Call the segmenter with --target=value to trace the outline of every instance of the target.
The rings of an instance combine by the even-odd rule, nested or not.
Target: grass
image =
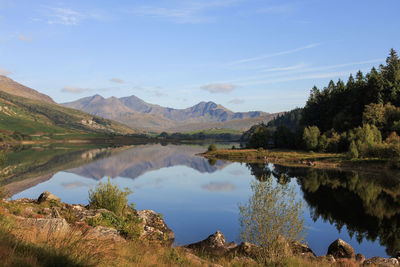
[[[262,266],[253,260],[231,256],[215,256],[204,254],[196,255],[182,247],[171,247],[161,242],[145,240],[134,238],[121,242],[112,241],[112,239],[100,239],[91,237],[88,231],[91,226],[75,224],[77,215],[65,210],[65,204],[58,202],[43,202],[39,204],[32,202],[7,202],[0,199],[0,266],[90,266],[210,266],[214,264],[239,267],[250,266]],[[60,215],[70,223],[71,229],[65,232],[53,232],[39,231],[34,227],[30,227],[20,223],[21,219],[12,215],[16,213],[26,217],[27,210],[33,211],[41,218],[45,217],[45,210],[60,209]],[[293,257],[288,257],[279,264],[274,266],[313,266],[317,267],[331,266],[325,261],[309,261],[305,259]],[[106,226],[111,226],[115,223],[115,219],[106,217],[101,224],[106,222]],[[342,264],[338,266],[357,266],[351,265]]]
[[[332,153],[312,152],[276,149],[270,149],[266,150],[262,149],[218,149],[215,151],[208,151],[202,154],[205,158],[251,163],[259,163],[264,162],[275,163],[287,166],[312,166],[316,168],[328,169],[332,168],[353,169],[360,169],[372,171],[382,171],[382,168],[387,169],[392,168],[390,162],[376,158],[349,159],[345,153]]]

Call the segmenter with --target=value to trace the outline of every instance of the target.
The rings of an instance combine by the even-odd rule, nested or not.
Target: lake
[[[3,176],[0,185],[6,185],[13,195],[13,199],[25,197],[30,198],[37,198],[43,191],[47,190],[60,197],[63,202],[88,204],[88,190],[109,177],[119,186],[131,188],[134,193],[129,196],[129,201],[134,203],[137,209],[151,209],[162,214],[167,224],[175,233],[177,246],[199,241],[218,230],[222,231],[228,241],[239,241],[239,204],[244,204],[251,195],[250,184],[256,180],[273,179],[276,186],[287,184],[295,186],[296,197],[305,201],[304,217],[308,230],[306,241],[317,255],[326,254],[329,244],[337,238],[341,238],[352,245],[357,253],[362,253],[367,257],[393,255],[400,247],[400,178],[380,174],[318,170],[311,168],[291,168],[270,164],[242,164],[223,161],[211,162],[195,154],[206,151],[207,145],[142,144],[127,147],[105,148],[54,145],[49,147],[32,147],[28,149],[20,149],[6,155],[8,164],[2,171]]]

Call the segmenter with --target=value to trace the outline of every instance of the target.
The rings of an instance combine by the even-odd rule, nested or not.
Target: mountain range
[[[191,107],[184,109],[176,109],[148,103],[133,95],[128,97],[123,97],[119,98],[113,97],[105,98],[99,95],[89,96],[75,101],[61,104],[66,107],[73,108],[87,112],[94,115],[118,121],[127,125],[144,129],[158,131],[162,130],[167,131],[188,131],[215,128],[227,128],[244,130],[259,122],[267,122],[277,116],[277,114],[272,114],[260,111],[240,112],[234,112],[221,105],[211,102],[201,102]]]

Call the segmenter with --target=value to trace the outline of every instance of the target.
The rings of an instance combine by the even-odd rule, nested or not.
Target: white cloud
[[[0,75],[5,75],[6,76],[14,73],[11,71],[0,67]]]
[[[236,86],[232,84],[226,83],[214,83],[206,85],[205,85],[200,88],[211,93],[229,93],[236,89]]]
[[[262,72],[278,72],[289,71],[301,69],[306,67],[307,65],[308,64],[300,63],[302,64],[298,64],[284,67],[276,67],[263,69]]]
[[[143,6],[137,7],[129,12],[134,14],[134,15],[150,17],[164,19],[174,22],[179,23],[203,23],[212,21],[213,19],[210,15],[205,14],[207,10],[229,6],[235,4],[240,0],[213,0],[211,1],[182,1],[182,5],[175,7],[167,7],[147,6]]]
[[[83,88],[77,87],[67,86],[63,88],[62,87],[61,91],[66,93],[79,94],[86,92],[89,92],[93,90],[90,88]]]
[[[233,104],[242,104],[246,102],[242,99],[235,98],[237,99],[233,99],[228,102],[228,103]]]
[[[233,191],[235,188],[234,184],[233,184],[229,182],[209,182],[211,183],[202,186],[202,188],[209,191],[218,192],[226,192]]]
[[[82,14],[78,12],[71,9],[65,8],[58,8],[50,7],[48,9],[53,13],[49,14],[50,19],[47,22],[50,24],[74,25],[78,25],[78,24],[84,17]]]
[[[226,65],[234,65],[247,63],[269,58],[284,55],[291,54],[316,47],[320,45],[320,43],[315,43],[296,48],[289,50],[282,51],[274,53],[264,54],[259,56],[247,58],[231,62]]]
[[[122,84],[126,81],[123,80],[118,78],[113,78],[109,80],[112,82]]]
[[[275,14],[280,15],[287,15],[291,14],[296,11],[297,7],[293,4],[281,4],[283,5],[278,5],[265,7],[258,10],[257,9],[257,13]]]

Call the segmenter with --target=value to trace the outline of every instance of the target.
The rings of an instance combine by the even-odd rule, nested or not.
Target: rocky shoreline
[[[29,199],[25,198],[14,200],[3,200],[0,208],[0,212],[14,218],[22,232],[25,229],[34,229],[40,232],[50,234],[68,234],[72,232],[84,233],[88,237],[98,240],[108,240],[114,242],[126,242],[127,236],[125,232],[110,226],[98,225],[91,223],[102,218],[116,216],[112,212],[104,209],[90,209],[86,206],[79,204],[72,204],[62,203],[58,197],[46,191],[40,195],[38,199]],[[307,245],[297,242],[286,242],[284,247],[288,255],[299,257],[312,262],[324,262],[332,265],[341,264],[356,266],[399,266],[400,254],[395,258],[374,257],[366,260],[363,254],[356,254],[353,248],[343,240],[337,239],[328,247],[326,256],[317,256]],[[186,245],[179,248],[187,252],[186,256],[193,262],[200,265],[218,266],[207,262],[196,255],[209,255],[215,257],[228,257],[242,264],[254,265],[260,248],[256,245],[245,242],[238,244],[234,242],[226,242],[225,237],[222,232],[218,231],[205,239],[196,243]],[[151,210],[134,210],[133,218],[137,221],[137,238],[162,243],[173,247],[174,239],[174,233],[165,223],[162,216]]]

